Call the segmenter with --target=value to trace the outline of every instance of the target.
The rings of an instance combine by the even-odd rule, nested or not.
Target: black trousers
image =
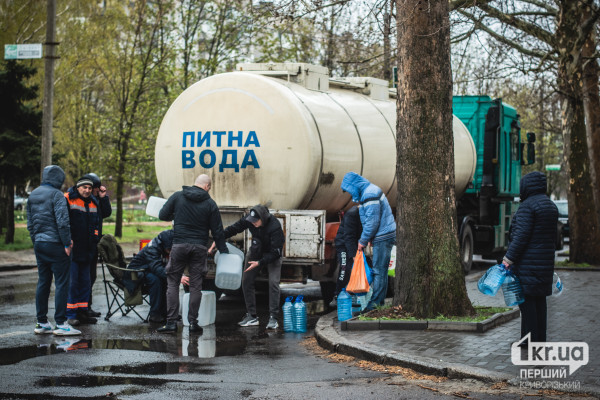
[[[546,296],[534,296],[524,295],[525,301],[521,304],[519,306],[521,313],[521,338],[531,332],[531,342],[546,342],[547,320],[547,309]]]
[[[339,269],[338,279],[336,281],[336,288],[335,295],[337,296],[347,285],[349,281],[352,270],[353,264],[353,260],[354,255],[350,255],[344,250],[337,252],[337,258]]]

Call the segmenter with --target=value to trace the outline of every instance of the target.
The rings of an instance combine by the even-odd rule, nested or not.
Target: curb
[[[497,326],[516,318],[520,317],[520,310],[516,307],[515,309],[495,314],[483,321],[479,322],[446,321],[428,320],[420,320],[415,321],[407,320],[379,320],[365,321],[352,318],[352,319],[341,322],[341,331],[347,331],[386,330],[424,330],[447,331],[458,331],[483,333]]]
[[[317,341],[320,346],[330,351],[385,365],[390,365],[408,368],[421,373],[446,377],[450,379],[473,379],[487,383],[506,382],[513,386],[519,386],[519,378],[513,375],[470,366],[463,364],[447,362],[421,356],[410,355],[395,351],[383,351],[379,348],[366,343],[350,340],[339,334],[336,325],[342,323],[337,323],[335,317],[338,312],[334,311],[319,318],[315,327],[314,332]],[[565,390],[566,393],[576,393],[587,394],[596,396],[600,395],[600,391],[593,389],[589,390]]]
[[[0,265],[0,272],[9,271],[15,271],[22,270],[33,269],[37,268],[37,264],[33,263],[34,264],[10,264]]]
[[[445,362],[425,357],[409,355],[393,351],[389,353],[367,343],[356,342],[345,338],[339,334],[334,326],[335,311],[319,318],[314,331],[318,344],[327,350],[386,365],[391,365],[409,368],[421,373],[446,377],[456,379],[463,379],[468,378],[488,382],[510,381],[515,377],[507,374],[485,370],[485,369],[458,364]]]

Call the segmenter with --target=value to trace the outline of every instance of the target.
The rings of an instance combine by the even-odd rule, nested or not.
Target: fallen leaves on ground
[[[354,357],[336,353],[332,353],[319,346],[315,337],[305,339],[302,343],[305,347],[317,355],[337,363],[350,363],[360,368],[378,372],[400,375],[404,376],[407,380],[427,380],[435,382],[442,382],[447,380],[448,378],[439,376],[422,374],[414,371],[412,369],[389,365],[384,365],[373,362],[361,360]]]

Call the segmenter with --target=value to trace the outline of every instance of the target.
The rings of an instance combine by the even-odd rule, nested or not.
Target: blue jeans
[[[158,276],[150,272],[146,272],[143,279],[144,285],[150,297],[150,316],[156,319],[165,319],[167,314],[166,303],[166,279],[162,279]]]
[[[373,265],[371,266],[373,277],[372,283],[373,293],[370,301],[366,308],[369,310],[374,308],[379,305],[383,305],[387,291],[388,277],[388,271],[391,255],[391,250],[395,243],[395,238],[373,243]]]
[[[64,247],[61,243],[41,242],[34,242],[34,248],[38,269],[38,282],[36,292],[36,312],[37,322],[42,323],[47,323],[48,303],[53,276],[55,280],[55,311],[54,315],[55,323],[59,325],[64,324],[66,320],[67,299],[70,280],[70,258],[65,252]]]

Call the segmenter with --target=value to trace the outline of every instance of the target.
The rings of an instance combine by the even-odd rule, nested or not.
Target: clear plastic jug
[[[506,275],[506,271],[502,264],[498,264],[493,266],[487,270],[485,274],[481,277],[478,283],[478,288],[482,294],[491,296],[495,296],[498,290],[499,290],[503,283]]]

